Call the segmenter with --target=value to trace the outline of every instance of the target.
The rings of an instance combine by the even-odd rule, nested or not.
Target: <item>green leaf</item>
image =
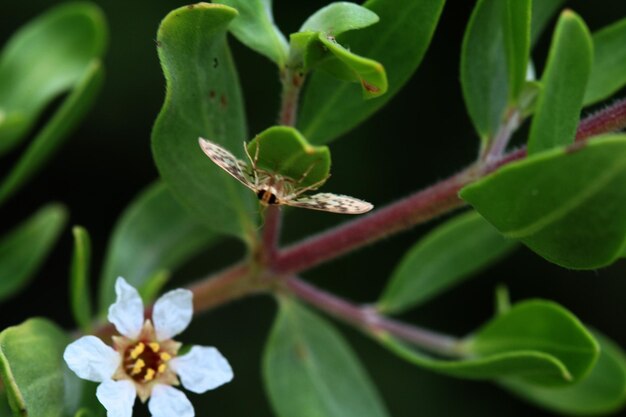
[[[460,196],[468,202],[506,237],[519,240],[546,259],[564,267],[578,269],[593,269],[610,264],[624,253],[626,238],[626,190],[623,186],[626,182],[626,135],[608,135],[571,149],[554,149],[506,166],[461,190]]]
[[[531,0],[480,0],[475,7],[464,35],[461,57],[461,81],[464,97],[469,114],[484,146],[492,139],[502,123],[503,117],[507,109],[507,98],[509,106],[515,106],[523,93],[526,82],[530,51],[531,11]]]
[[[398,313],[419,305],[490,265],[509,253],[516,245],[514,241],[507,240],[489,223],[473,211],[453,218],[435,229],[419,241],[408,251],[394,271],[391,279],[378,303],[378,308],[385,313]]]
[[[319,32],[328,35],[337,36],[347,31],[365,28],[379,21],[378,15],[366,8],[354,3],[346,2],[334,2],[320,9],[308,18],[300,28],[299,32]]]
[[[541,80],[543,87],[532,122],[528,143],[528,153],[532,154],[561,145],[573,142],[578,124],[588,78],[591,71],[593,56],[593,47],[590,34],[584,22],[573,11],[564,11],[561,15],[554,34],[545,70]]]
[[[291,46],[290,66],[296,68],[305,73],[314,69],[326,72],[336,78],[344,81],[360,83],[362,87],[363,98],[373,98],[384,94],[388,87],[385,69],[379,62],[355,54],[337,43],[334,37],[323,33],[307,32],[291,34],[290,40]]]
[[[12,414],[11,410],[9,406],[8,399],[3,385],[1,386],[0,387],[0,417],[10,417]]]
[[[479,0],[474,9],[464,35],[461,56],[461,84],[466,105],[468,112],[484,146],[490,139],[496,131],[501,123],[507,102],[507,92],[509,88],[507,80],[507,60],[508,56],[505,46],[505,37],[503,27],[503,21],[506,14],[506,6],[510,1],[496,0]]]
[[[322,72],[313,73],[307,83],[303,96],[298,125],[299,129],[310,142],[316,144],[325,144],[357,126],[380,108],[395,95],[418,67],[429,44],[443,7],[444,0],[369,0],[363,5],[379,16],[380,22],[368,28],[344,33],[336,38],[340,44],[349,46],[350,50],[381,63],[385,67],[389,88],[386,94],[374,100],[363,100],[361,94],[352,86],[337,80]]]
[[[291,300],[281,299],[279,313],[272,330],[264,353],[263,370],[266,387],[275,412],[280,417],[337,417],[379,417],[388,415],[374,386],[354,354],[338,332],[324,320]]]
[[[220,0],[220,2],[237,10],[239,14],[233,21],[229,27],[229,29],[238,40],[255,51],[267,57],[274,62],[281,68],[283,68],[287,59],[289,47],[284,35],[275,24],[272,12],[272,0]]]
[[[114,284],[117,277],[122,276],[132,285],[140,289],[154,285],[154,280],[162,282],[163,270],[174,270],[214,242],[216,235],[208,230],[177,202],[162,182],[157,182],[136,197],[119,219],[115,227],[108,246],[100,283],[100,311],[104,312],[115,299]]]
[[[567,0],[532,0],[531,35],[531,44],[534,45],[536,44],[552,16],[559,10],[566,1]]]
[[[527,351],[517,350],[481,357],[452,360],[438,359],[425,354],[387,334],[379,334],[376,339],[394,354],[406,361],[415,365],[438,373],[463,379],[478,380],[493,380],[508,376],[521,376],[538,374],[551,377],[555,380],[566,382],[569,375],[564,365],[554,356],[538,351]]]
[[[530,52],[531,10],[532,0],[506,0],[504,6],[503,29],[505,45],[508,78],[509,94],[509,102],[515,102],[519,97],[525,84]]]
[[[626,402],[626,357],[623,351],[609,339],[594,331],[594,335],[601,347],[599,358],[589,375],[577,383],[569,386],[561,387],[544,387],[530,384],[518,379],[509,379],[500,381],[505,387],[518,395],[539,406],[561,414],[578,415],[595,415],[612,413],[622,408]]]
[[[90,238],[87,230],[79,226],[75,226],[72,230],[74,241],[74,248],[70,270],[70,299],[73,315],[76,322],[85,333],[89,333],[92,316],[91,297],[89,287],[90,280],[89,273],[91,254],[91,247]]]
[[[622,47],[626,44],[626,18],[619,21],[594,33],[592,38],[593,42],[594,56],[593,64],[591,73],[585,94],[584,103],[587,105],[606,99],[626,85],[626,48]]]
[[[360,56],[353,53],[339,44],[334,40],[320,34],[319,39],[324,46],[336,59],[324,61],[320,63],[319,68],[340,79],[353,82],[359,82],[362,87],[363,96],[365,99],[378,97],[386,93],[388,88],[387,76],[384,67],[378,62],[371,59]]]
[[[252,219],[257,205],[253,194],[205,156],[198,144],[198,137],[204,137],[225,147],[239,157],[243,156],[242,142],[247,138],[241,93],[233,61],[226,43],[226,29],[238,13],[230,7],[216,4],[199,3],[177,9],[169,13],[162,22],[157,35],[159,56],[167,84],[166,99],[152,131],[153,154],[159,171],[175,196],[212,230],[248,239],[257,231]]]
[[[64,388],[62,354],[67,342],[67,336],[54,324],[44,319],[36,318],[27,321],[17,326],[9,327],[0,333],[0,374],[7,390],[10,406],[16,416],[51,417],[61,417],[64,410]]]
[[[257,166],[271,172],[275,172],[299,182],[299,186],[304,187],[322,183],[329,177],[330,173],[331,158],[329,149],[325,146],[312,146],[306,140],[296,129],[285,126],[275,126],[267,129],[256,136],[247,146],[248,152],[252,159],[256,159]]]
[[[564,366],[564,375],[568,381],[577,381],[586,376],[595,363],[599,354],[599,346],[594,338],[572,313],[555,303],[542,300],[529,300],[515,305],[508,311],[497,316],[465,341],[464,346],[470,354],[481,356],[491,356],[513,351],[535,351],[550,355],[558,359]],[[537,384],[554,385],[563,385],[563,376],[535,373],[529,373],[524,379]]]
[[[413,364],[437,372],[456,377],[470,379],[497,379],[505,377],[515,377],[538,384],[554,386],[567,385],[582,378],[594,363],[598,355],[598,348],[594,339],[573,315],[558,305],[545,301],[534,300],[516,304],[509,310],[498,315],[477,332],[458,345],[456,351],[462,356],[458,359],[440,359],[428,356],[385,333],[376,333],[376,338],[393,353]]]
[[[60,234],[65,224],[67,217],[66,209],[62,206],[57,204],[51,204],[40,209],[26,221],[15,228],[6,235],[0,238],[0,301],[9,297],[21,289],[36,272],[52,249]]]
[[[51,9],[20,29],[7,43],[0,56],[0,155],[11,149],[21,141],[32,127],[43,110],[56,96],[70,89],[84,78],[85,71],[91,66],[94,59],[101,56],[105,48],[107,34],[104,18],[99,8],[94,3],[66,3]]]
[[[11,170],[8,175],[0,184],[0,204],[5,201],[20,188],[38,171],[43,167],[45,163],[54,153],[82,119],[91,107],[102,84],[104,73],[100,61],[94,60],[86,70],[83,77],[79,80],[53,116],[37,134],[32,142]]]

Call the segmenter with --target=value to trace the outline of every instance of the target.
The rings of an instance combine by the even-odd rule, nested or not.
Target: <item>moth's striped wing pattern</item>
[[[351,214],[361,214],[370,211],[374,206],[370,203],[353,197],[329,193],[319,193],[313,195],[300,197],[293,199],[281,201],[283,204],[291,206],[311,209],[336,213]]]
[[[199,138],[199,144],[203,151],[212,161],[246,186],[252,190],[257,191],[254,183],[246,172],[248,169],[248,164],[244,161],[237,158],[227,150],[220,146],[203,138]]]
[[[286,180],[277,174],[267,177],[275,184],[271,187],[264,183],[258,184],[253,178],[257,178],[258,172],[248,173],[249,168],[246,162],[237,158],[227,150],[220,146],[203,138],[199,138],[199,144],[205,154],[217,165],[250,189],[261,196],[265,196],[269,193],[275,202],[261,202],[265,204],[280,204],[335,213],[352,214],[359,214],[367,212],[373,208],[372,204],[359,199],[348,196],[329,193],[320,193],[312,195],[298,197],[280,192],[281,188],[277,184]]]

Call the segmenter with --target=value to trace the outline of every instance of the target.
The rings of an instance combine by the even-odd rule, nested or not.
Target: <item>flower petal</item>
[[[121,360],[120,354],[97,337],[93,336],[84,336],[68,345],[65,350],[63,357],[69,368],[79,377],[90,381],[99,382],[111,379],[119,365]]]
[[[186,389],[195,393],[202,393],[208,390],[214,389],[232,380],[234,375],[232,369],[227,361],[216,348],[212,347],[198,346],[193,346],[191,350],[186,354],[175,358],[170,361],[171,368],[180,376],[182,384]]]
[[[194,412],[193,406],[184,393],[170,386],[161,384],[156,384],[153,388],[151,397],[148,404],[152,417],[194,417],[195,413]]]
[[[165,294],[158,299],[154,306],[152,316],[157,338],[160,341],[170,339],[184,330],[189,324],[191,320],[193,312],[193,305],[192,301],[193,293],[185,289],[176,289]]]
[[[118,277],[115,286],[116,296],[117,294],[116,302],[109,307],[108,320],[113,323],[120,334],[132,339],[136,339],[140,334],[144,320],[143,307],[143,303],[137,290],[126,282],[123,277]]]
[[[135,400],[136,394],[134,384],[128,380],[122,380],[118,381],[108,380],[99,385],[96,392],[96,395],[98,399],[107,410],[107,417],[132,417],[132,410]]]

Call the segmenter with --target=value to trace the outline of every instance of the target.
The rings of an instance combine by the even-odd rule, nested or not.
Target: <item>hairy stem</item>
[[[394,320],[379,314],[372,306],[358,306],[334,295],[319,289],[293,276],[285,281],[285,288],[293,295],[322,311],[340,320],[357,327],[363,331],[375,337],[380,333],[385,333],[434,353],[450,356],[457,356],[458,339]]]
[[[606,133],[615,132],[626,128],[626,99],[621,99],[610,105],[583,119],[579,125],[576,136],[576,141],[580,141],[599,134]]]
[[[279,273],[288,274],[299,272],[397,232],[404,230],[456,208],[464,204],[457,196],[458,191],[463,187],[477,178],[476,173],[470,168],[413,195],[378,210],[370,214],[344,224],[338,227],[314,236],[287,248],[279,253],[273,266],[273,270]]]
[[[288,68],[284,68],[281,73],[282,91],[281,106],[278,123],[287,126],[295,126],[297,117],[298,105],[300,92],[305,78],[304,74],[298,71],[294,71]]]
[[[457,195],[460,189],[474,181],[494,171],[502,166],[525,157],[527,149],[521,148],[507,154],[478,163],[451,177],[401,200],[333,229],[310,237],[279,252],[273,267],[274,271],[287,275],[300,272],[391,235],[432,219],[466,204]],[[577,134],[577,140],[584,140],[594,135],[619,130],[626,125],[626,100],[622,100],[589,116],[580,123]],[[503,137],[509,137],[513,133],[512,126],[503,130]]]

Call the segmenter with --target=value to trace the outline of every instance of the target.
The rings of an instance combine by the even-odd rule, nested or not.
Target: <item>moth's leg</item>
[[[301,188],[297,188],[291,195],[290,198],[295,198],[308,191],[315,190],[325,183],[329,177],[330,175],[321,180],[309,186]]]

